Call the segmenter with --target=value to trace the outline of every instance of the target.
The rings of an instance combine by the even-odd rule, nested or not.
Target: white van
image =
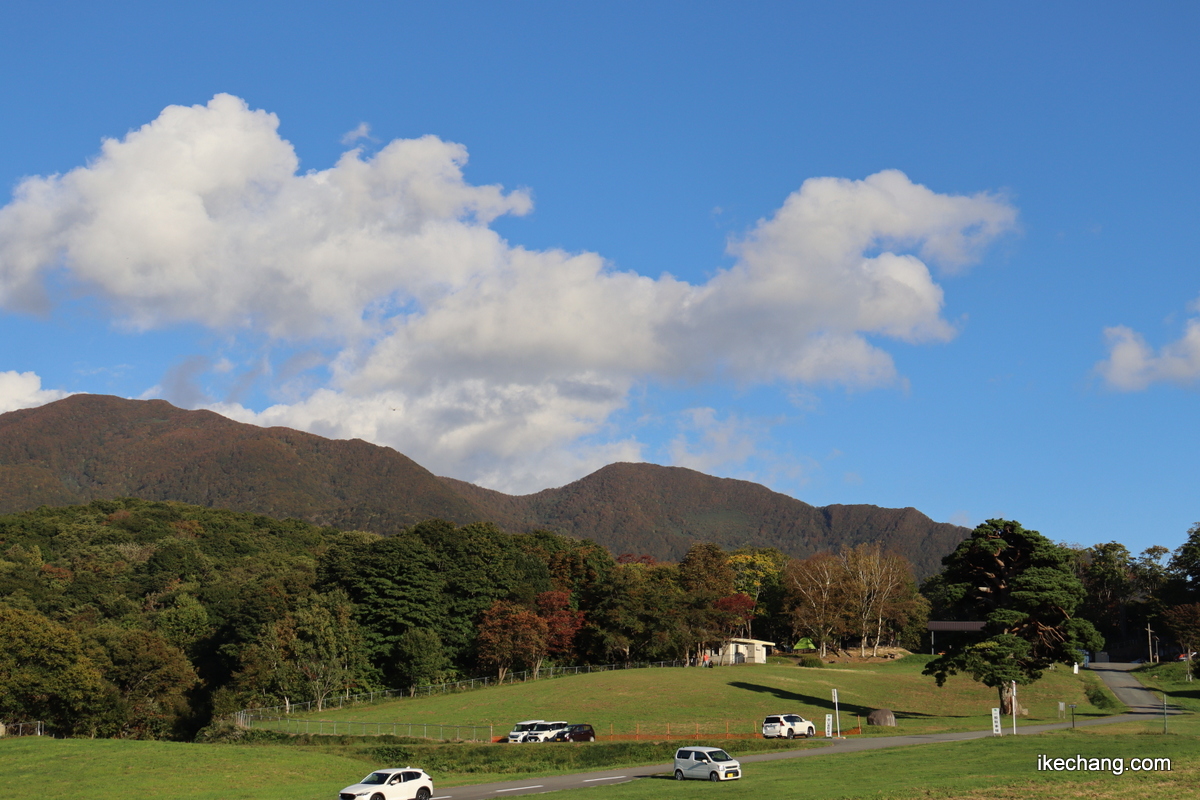
[[[549,741],[568,727],[569,723],[565,721],[538,721],[526,733],[522,740],[525,742],[544,742]]]
[[[740,763],[720,748],[695,746],[681,748],[676,752],[674,762],[674,774],[676,781],[690,778],[713,781],[733,780],[741,777]]]
[[[528,720],[519,722],[515,724],[513,730],[509,733],[506,741],[510,743],[517,743],[523,741],[530,731],[534,730],[535,726],[541,724],[545,724],[544,720],[539,719],[535,720]]]

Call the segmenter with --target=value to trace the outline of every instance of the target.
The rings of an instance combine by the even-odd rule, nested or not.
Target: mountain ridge
[[[693,542],[712,541],[724,548],[773,547],[796,557],[871,541],[908,557],[919,576],[938,571],[940,559],[969,533],[965,528],[932,520],[914,508],[890,509],[867,505],[814,506],[749,481],[714,477],[690,469],[642,463],[612,463],[574,482],[526,495],[510,495],[448,477],[439,477],[398,451],[356,439],[334,440],[287,428],[264,428],[232,420],[210,411],[180,409],[163,400],[129,400],[105,395],[74,395],[43,406],[0,414],[0,513],[13,513],[45,505],[69,505],[122,496],[183,502],[299,519],[335,527],[388,533],[435,516],[461,525],[486,520],[515,533],[544,528],[595,541],[616,553],[646,554],[660,560],[679,560]]]

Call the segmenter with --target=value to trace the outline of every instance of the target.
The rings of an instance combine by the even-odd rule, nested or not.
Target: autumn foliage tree
[[[744,593],[739,593],[720,598],[715,602],[715,608],[721,615],[722,632],[726,640],[739,635],[749,637],[751,623],[754,617],[756,604],[754,598]]]
[[[477,648],[480,662],[496,671],[501,682],[514,667],[526,667],[537,672],[548,651],[548,627],[545,620],[526,607],[507,601],[497,601],[483,615],[478,628]]]
[[[547,630],[547,655],[558,658],[570,658],[574,650],[575,637],[584,623],[584,612],[571,608],[571,593],[564,591],[549,591],[538,594],[537,601],[539,615],[546,624]]]

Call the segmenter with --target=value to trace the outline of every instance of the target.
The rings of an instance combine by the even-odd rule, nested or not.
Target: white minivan
[[[709,780],[714,782],[741,778],[740,763],[720,748],[695,746],[680,748],[675,755],[674,764],[674,775],[676,780],[693,779]]]
[[[517,722],[507,738],[507,742],[512,743],[522,742],[529,733],[533,730],[536,725],[545,723],[545,721],[540,719]]]

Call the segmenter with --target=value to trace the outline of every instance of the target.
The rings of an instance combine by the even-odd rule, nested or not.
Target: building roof
[[[927,629],[931,631],[966,631],[977,632],[982,630],[986,623],[983,621],[929,621]]]

